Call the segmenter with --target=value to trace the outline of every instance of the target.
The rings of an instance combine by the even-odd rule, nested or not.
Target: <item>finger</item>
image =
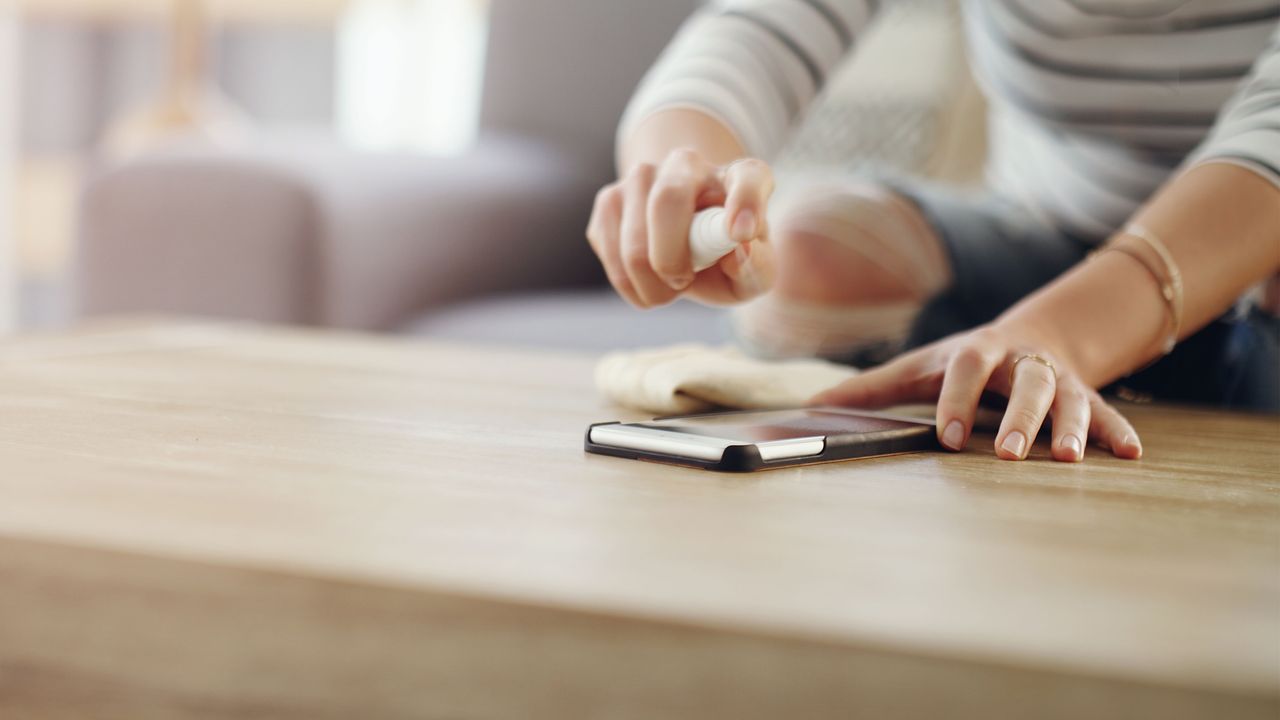
[[[653,184],[656,172],[654,166],[647,164],[639,164],[629,173],[624,185],[625,200],[621,225],[621,249],[623,266],[639,300],[639,307],[652,307],[667,303],[677,294],[659,278],[650,265],[647,220],[648,195]]]
[[[620,225],[622,216],[623,198],[622,189],[618,183],[614,183],[602,189],[596,196],[591,220],[588,227],[588,241],[600,260],[610,283],[627,302],[637,306],[641,303],[623,265],[620,245]]]
[[[774,181],[771,169],[765,162],[754,158],[745,158],[730,164],[724,172],[724,184],[726,188],[726,207],[730,233],[734,240],[745,243],[762,236],[767,202],[774,189]]]
[[[717,182],[706,185],[696,198],[696,209],[700,210],[712,207],[723,207],[726,200],[725,190],[722,178],[716,178]]]
[[[980,342],[971,342],[956,350],[948,363],[939,394],[936,418],[939,442],[945,447],[954,451],[963,449],[971,432],[982,393],[987,386],[993,373],[1000,365],[1005,355],[1003,348],[986,345]]]
[[[745,261],[737,259],[739,251],[728,254],[731,261],[723,260],[716,265],[696,274],[693,282],[684,293],[704,304],[726,306],[740,304],[761,294],[773,284],[774,266],[772,259],[772,248],[765,243],[757,241],[743,246]]]
[[[1077,380],[1062,380],[1059,384],[1050,413],[1052,420],[1052,432],[1051,453],[1055,459],[1064,462],[1078,462],[1083,459],[1085,448],[1084,442],[1087,437],[1092,415],[1090,404],[1089,391]]]
[[[930,401],[937,397],[943,374],[933,356],[936,350],[932,348],[922,348],[878,367],[864,372],[812,398],[809,404],[873,408],[906,403]]]
[[[1097,393],[1093,391],[1090,403],[1092,418],[1089,431],[1089,437],[1104,447],[1109,448],[1115,456],[1124,459],[1139,459],[1142,455],[1142,446],[1136,431],[1126,418],[1100,397]]]
[[[693,282],[694,276],[689,253],[689,233],[698,198],[703,188],[713,177],[713,168],[694,151],[685,149],[671,153],[659,169],[653,186],[649,194],[647,217],[649,232],[649,262],[656,273],[672,290],[683,291]]]
[[[997,457],[1010,460],[1020,460],[1025,458],[1053,402],[1056,392],[1056,379],[1054,370],[1042,363],[1031,360],[1016,363],[1008,404],[995,443]]]
[[[730,282],[736,302],[744,302],[762,294],[772,288],[776,274],[773,245],[760,239],[744,245],[740,245],[738,250],[726,256],[717,265]]]
[[[600,260],[604,261],[603,243],[607,233],[607,225],[617,225],[621,218],[621,208],[622,200],[618,184],[616,182],[605,186],[597,192],[594,198],[591,215],[586,230],[586,237],[590,246]]]

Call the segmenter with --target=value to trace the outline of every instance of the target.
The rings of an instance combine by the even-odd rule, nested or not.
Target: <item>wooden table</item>
[[[1130,464],[1094,454],[1081,466],[1053,463],[1042,446],[1022,465],[995,460],[988,435],[965,454],[903,456],[744,476],[726,476],[582,454],[580,437],[587,423],[625,415],[593,394],[588,357],[472,348],[361,336],[208,324],[126,323],[0,343],[0,718],[461,718],[1136,717],[1274,718],[1280,705],[1280,423],[1271,418],[1153,407],[1128,408],[1145,441],[1146,459]]]

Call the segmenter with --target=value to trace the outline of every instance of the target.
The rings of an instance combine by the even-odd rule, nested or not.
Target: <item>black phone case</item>
[[[931,450],[940,448],[933,424],[878,432],[826,436],[824,451],[816,455],[765,462],[754,444],[733,445],[726,448],[719,461],[706,461],[671,454],[601,445],[591,441],[591,430],[596,427],[623,424],[619,422],[594,423],[587,429],[584,440],[584,450],[589,453],[631,459],[635,459],[722,472],[752,472],[771,469],[825,463],[858,458],[890,455]],[[658,417],[654,420],[680,419],[704,414]]]

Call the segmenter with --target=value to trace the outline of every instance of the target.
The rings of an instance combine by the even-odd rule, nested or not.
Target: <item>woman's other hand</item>
[[[1143,454],[1139,438],[1131,424],[1068,366],[1042,341],[998,322],[916,349],[814,397],[814,404],[872,407],[937,401],[936,421],[939,440],[944,447],[957,452],[967,445],[982,394],[989,391],[1009,399],[994,445],[998,457],[1010,460],[1025,459],[1046,417],[1052,420],[1051,454],[1056,461],[1073,462],[1082,461],[1087,440],[1109,449],[1118,458],[1137,459]]]

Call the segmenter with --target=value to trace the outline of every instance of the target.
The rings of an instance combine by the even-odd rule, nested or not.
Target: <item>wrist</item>
[[[1055,290],[1044,289],[1010,309],[994,323],[1018,342],[1042,348],[1089,386],[1097,388],[1127,374],[1152,359],[1163,337],[1161,329],[1166,321],[1164,304],[1147,271],[1131,259],[1119,253],[1103,253],[1080,265],[1068,275],[1069,284],[1059,283]],[[1130,288],[1142,288],[1135,295]],[[1149,290],[1143,282],[1153,285]]]

